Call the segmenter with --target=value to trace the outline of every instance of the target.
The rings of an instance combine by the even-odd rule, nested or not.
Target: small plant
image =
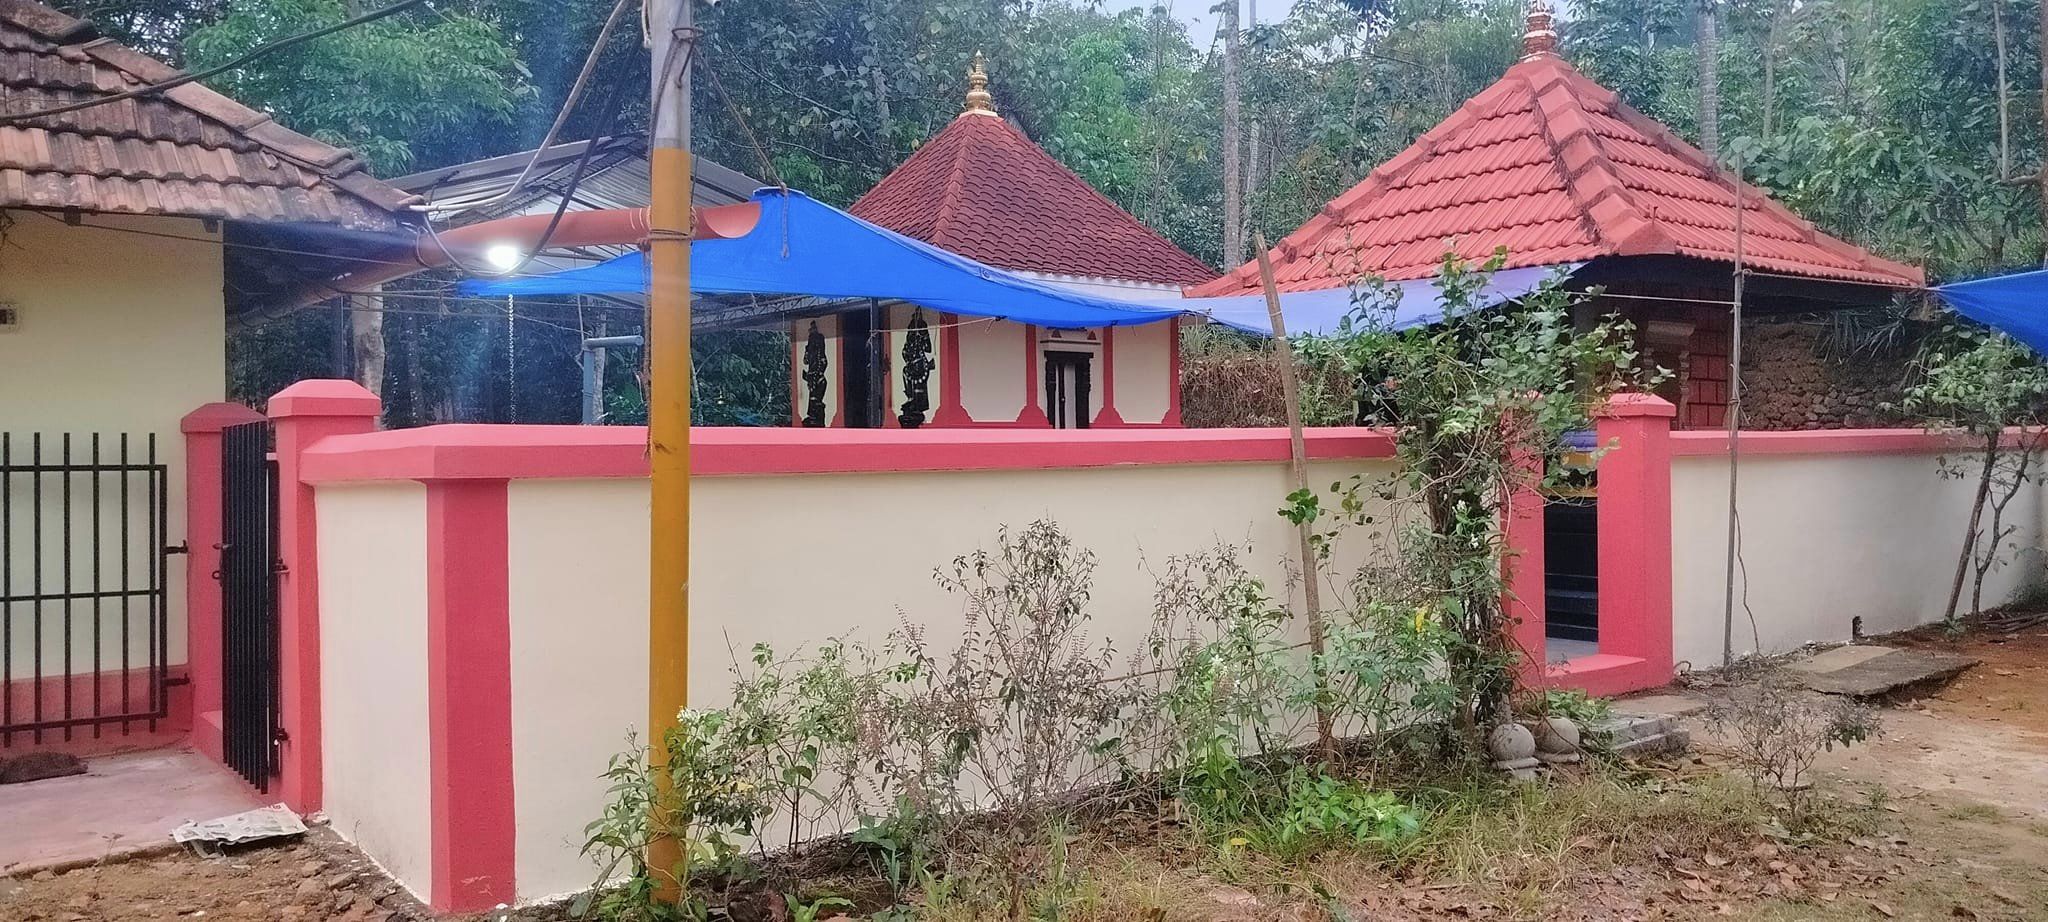
[[[1335,778],[1320,771],[1299,766],[1285,778],[1285,798],[1280,810],[1269,820],[1259,834],[1276,855],[1289,858],[1325,846],[1392,846],[1418,833],[1422,818],[1414,809],[1389,792],[1372,790],[1357,782]]]
[[[1770,680],[1741,688],[1707,713],[1710,723],[1733,741],[1736,759],[1751,781],[1752,789],[1761,798],[1768,789],[1780,792],[1793,821],[1802,817],[1810,769],[1823,752],[1865,741],[1879,732],[1879,718],[1875,709],[1849,698],[1815,695]]]
[[[1583,727],[1595,726],[1610,719],[1613,713],[1611,702],[1606,699],[1595,697],[1576,689],[1548,689],[1533,697],[1522,710],[1536,716],[1565,718]]]
[[[851,901],[837,896],[828,896],[806,901],[800,899],[794,895],[785,894],[784,898],[791,922],[818,922],[826,910],[839,909],[852,909],[856,905]]]

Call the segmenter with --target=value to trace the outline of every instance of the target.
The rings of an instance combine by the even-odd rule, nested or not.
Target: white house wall
[[[1114,328],[1115,407],[1125,423],[1133,424],[1158,424],[1164,422],[1172,406],[1172,392],[1177,386],[1171,359],[1177,325],[1170,321]]]
[[[183,415],[226,394],[222,250],[218,236],[198,220],[91,215],[77,227],[46,213],[14,211],[0,218],[0,306],[16,310],[18,325],[0,328],[0,432],[12,433],[14,463],[26,461],[32,433],[42,432],[45,464],[61,458],[60,433],[73,432],[71,460],[86,461],[92,433],[101,433],[101,461],[113,461],[120,433],[128,433],[131,462],[140,464],[150,435],[155,435],[157,460],[168,466],[167,542],[176,545],[185,535]],[[60,527],[61,477],[44,476],[45,535],[41,546],[45,593],[63,583]],[[90,586],[92,562],[87,554],[89,480],[73,478],[73,590]],[[168,569],[168,663],[185,663],[184,568],[175,556]],[[143,477],[131,479],[131,585],[142,587],[151,549],[141,529],[147,495]],[[103,478],[101,585],[117,580],[116,480]],[[33,495],[27,479],[16,477],[12,489],[17,537],[26,534]],[[62,659],[61,621],[47,612],[43,651],[45,675]],[[35,555],[27,541],[12,547],[15,593],[25,593]],[[16,632],[14,676],[28,675],[34,650]],[[140,669],[146,662],[146,631],[131,633],[131,664]],[[118,646],[108,637],[100,666],[118,657]],[[71,667],[73,672],[91,672],[89,653]],[[74,604],[74,628],[82,626],[85,617]],[[128,230],[164,235],[143,237]]]

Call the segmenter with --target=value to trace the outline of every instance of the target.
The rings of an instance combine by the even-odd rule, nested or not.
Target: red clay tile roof
[[[1550,265],[1613,256],[1674,254],[1732,263],[1735,238],[1733,196],[1706,156],[1583,75],[1552,53],[1535,53],[1515,65],[1498,81],[1284,239],[1272,251],[1276,283],[1283,291],[1338,287],[1369,275],[1400,281],[1433,276],[1447,249],[1477,261],[1505,246],[1510,267]],[[1819,231],[1754,188],[1744,185],[1744,260],[1761,271],[1907,287],[1923,285],[1922,270],[1880,258]],[[1190,296],[1218,296],[1258,291],[1256,263],[1248,263],[1214,282],[1189,289]]]
[[[379,231],[397,226],[397,214],[413,197],[374,179],[353,154],[289,130],[267,116],[193,82],[160,93],[31,120],[0,123],[0,207],[77,209],[91,212],[188,216],[253,221],[316,222]],[[177,70],[99,35],[92,25],[30,0],[0,0],[0,115],[38,110],[125,91],[180,76]]]
[[[852,215],[998,268],[1064,275],[1184,285],[1213,280],[1217,273],[1115,205],[998,116],[970,111],[958,116],[852,206]]]

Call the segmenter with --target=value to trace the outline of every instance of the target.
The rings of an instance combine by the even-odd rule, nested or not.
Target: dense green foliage
[[[753,0],[705,7],[697,148],[714,160],[843,205],[855,199],[958,111],[970,55],[986,52],[998,109],[1105,194],[1204,260],[1221,259],[1220,44],[1164,12],[1026,0]],[[1752,0],[1718,5],[1720,157],[1821,227],[1947,278],[2040,263],[2044,244],[2036,172],[2042,160],[2038,0]],[[1517,58],[1523,0],[1304,0],[1279,21],[1252,26],[1243,63],[1248,222],[1276,240],[1489,83]],[[600,0],[439,0],[434,6],[257,63],[213,82],[306,131],[359,148],[384,170],[417,169],[531,146],[556,110],[610,4]],[[1645,112],[1693,139],[1701,133],[1698,0],[1580,0],[1563,16],[1563,54]],[[254,42],[378,4],[365,0],[75,0],[66,4],[147,50],[190,65],[223,59]],[[608,47],[597,85],[619,91],[622,127],[643,125],[646,64],[636,29],[623,28]],[[573,419],[574,367],[552,365],[517,403]],[[460,319],[428,338],[439,364],[490,348],[489,323]],[[264,380],[329,369],[318,349],[262,356]],[[430,379],[428,404],[473,404],[447,395],[473,382]],[[592,131],[606,105],[586,105],[569,124],[571,139]],[[498,306],[447,300],[446,311],[488,314]],[[786,417],[784,394],[750,415]],[[774,385],[787,367],[743,369]]]

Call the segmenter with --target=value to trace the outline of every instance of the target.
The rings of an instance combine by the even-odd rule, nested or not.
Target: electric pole
[[[691,70],[697,38],[691,0],[646,0],[651,73],[650,104],[652,136],[650,146],[651,200],[648,243],[650,274],[647,343],[650,370],[648,448],[651,474],[650,583],[648,637],[648,735],[656,795],[650,820],[654,833],[646,856],[649,872],[665,899],[677,899],[683,882],[674,874],[682,862],[678,843],[667,831],[665,806],[670,789],[666,737],[687,700],[688,656],[689,497],[691,392],[690,242],[693,230],[691,136]]]

